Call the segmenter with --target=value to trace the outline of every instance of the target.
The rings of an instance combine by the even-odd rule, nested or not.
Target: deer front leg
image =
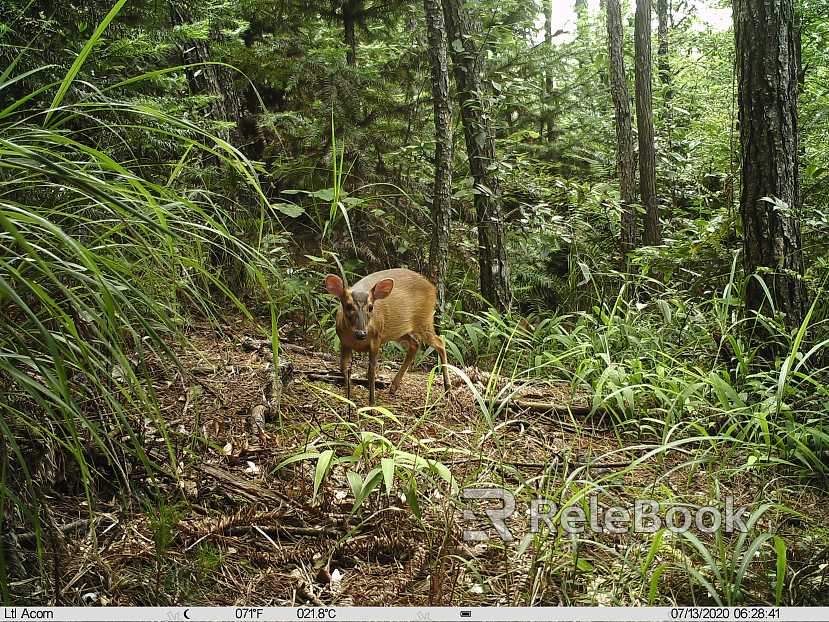
[[[340,366],[341,372],[344,378],[346,397],[349,401],[351,398],[351,370],[352,350],[349,348],[341,347],[340,358]]]
[[[370,349],[369,352],[368,378],[369,390],[369,405],[374,407],[375,401],[375,376],[379,350]]]

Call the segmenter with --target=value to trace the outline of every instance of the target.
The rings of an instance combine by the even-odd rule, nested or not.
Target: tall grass
[[[186,316],[195,313],[214,318],[228,301],[247,314],[244,302],[234,293],[215,257],[240,263],[248,284],[260,290],[260,299],[267,299],[268,265],[258,251],[237,238],[237,213],[259,213],[259,236],[268,208],[252,165],[236,149],[190,121],[171,116],[145,102],[125,100],[98,91],[93,99],[68,103],[66,95],[79,68],[77,61],[64,81],[28,94],[0,110],[0,343],[0,535],[0,564],[0,596],[10,602],[9,578],[23,572],[15,532],[31,531],[43,569],[46,536],[53,528],[49,506],[60,490],[84,492],[91,512],[94,506],[93,489],[109,479],[116,490],[131,490],[128,461],[139,461],[152,473],[153,461],[145,454],[134,421],[149,417],[164,431],[151,379],[151,361],[176,362],[168,343],[183,334]],[[199,171],[205,154],[238,184],[246,185],[256,206],[241,210],[210,190]],[[169,159],[150,169],[131,152],[145,140],[162,144]],[[0,79],[0,92],[19,79],[6,73]]]

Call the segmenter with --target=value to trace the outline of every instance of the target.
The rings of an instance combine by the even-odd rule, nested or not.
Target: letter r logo
[[[504,542],[510,542],[514,539],[506,525],[505,520],[515,512],[515,499],[512,493],[503,489],[493,488],[489,489],[463,489],[461,498],[474,500],[491,499],[499,499],[504,505],[498,509],[492,509],[488,508],[484,510],[501,538]],[[484,542],[490,538],[486,531],[469,529],[463,531],[463,539],[467,541]],[[473,521],[477,518],[473,510],[464,510],[464,520]]]

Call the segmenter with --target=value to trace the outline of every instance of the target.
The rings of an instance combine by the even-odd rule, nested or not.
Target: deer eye
[[[372,312],[373,310],[373,304],[370,304],[368,307],[368,312]]]

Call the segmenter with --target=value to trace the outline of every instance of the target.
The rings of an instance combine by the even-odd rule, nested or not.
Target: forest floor
[[[433,354],[406,376],[395,398],[381,387],[377,399],[384,409],[350,411],[340,398],[342,387],[312,376],[337,373],[336,352],[316,352],[306,343],[281,343],[280,351],[294,368],[282,391],[278,415],[268,406],[274,374],[269,342],[238,326],[220,335],[205,326],[195,326],[189,347],[175,345],[182,367],[157,365],[155,387],[170,442],[158,431],[162,423],[145,417],[139,431],[146,452],[159,459],[174,454],[177,472],[150,473],[139,467],[129,477],[137,490],[156,490],[154,502],[143,505],[115,498],[98,504],[95,532],[67,539],[69,554],[62,562],[64,601],[116,605],[271,605],[589,605],[712,602],[710,594],[689,578],[689,566],[717,585],[699,550],[672,533],[583,533],[577,539],[558,530],[527,539],[530,501],[540,495],[560,504],[575,495],[588,508],[587,486],[597,487],[600,507],[618,503],[631,508],[638,498],[695,506],[721,504],[726,484],[736,506],[777,503],[799,508],[799,515],[771,509],[757,522],[786,540],[789,566],[797,580],[785,586],[784,602],[828,604],[829,525],[821,514],[829,502],[829,492],[771,471],[742,470],[745,458],[731,448],[690,442],[671,451],[653,451],[658,445],[620,434],[607,418],[574,414],[587,409],[589,395],[573,395],[568,385],[552,381],[533,388],[532,400],[559,404],[548,412],[513,408],[488,421],[470,388],[458,379],[451,399],[445,398],[439,373],[429,388]],[[458,488],[496,486],[517,492],[516,512],[507,523],[516,540],[504,544],[489,527],[489,542],[464,542],[463,529],[488,528],[485,519],[465,521],[459,491],[427,469],[417,476],[420,519],[400,494],[412,471],[397,465],[388,495],[382,482],[353,514],[354,494],[345,470],[368,471],[382,462],[365,443],[367,431],[383,436],[397,450],[439,461],[451,471]],[[776,560],[764,555],[751,563],[742,584],[749,601],[771,602]],[[738,564],[734,538],[698,533],[722,574]],[[333,462],[314,499],[316,456],[277,466],[294,456],[328,448],[352,461]],[[83,515],[81,498],[67,497],[55,512],[67,521]],[[474,387],[483,392],[488,374],[467,368]],[[389,382],[399,362],[383,362],[379,379]],[[358,407],[367,403],[367,389],[356,385],[353,398]],[[365,377],[365,359],[355,358],[355,375]],[[476,513],[500,505],[476,503]]]

